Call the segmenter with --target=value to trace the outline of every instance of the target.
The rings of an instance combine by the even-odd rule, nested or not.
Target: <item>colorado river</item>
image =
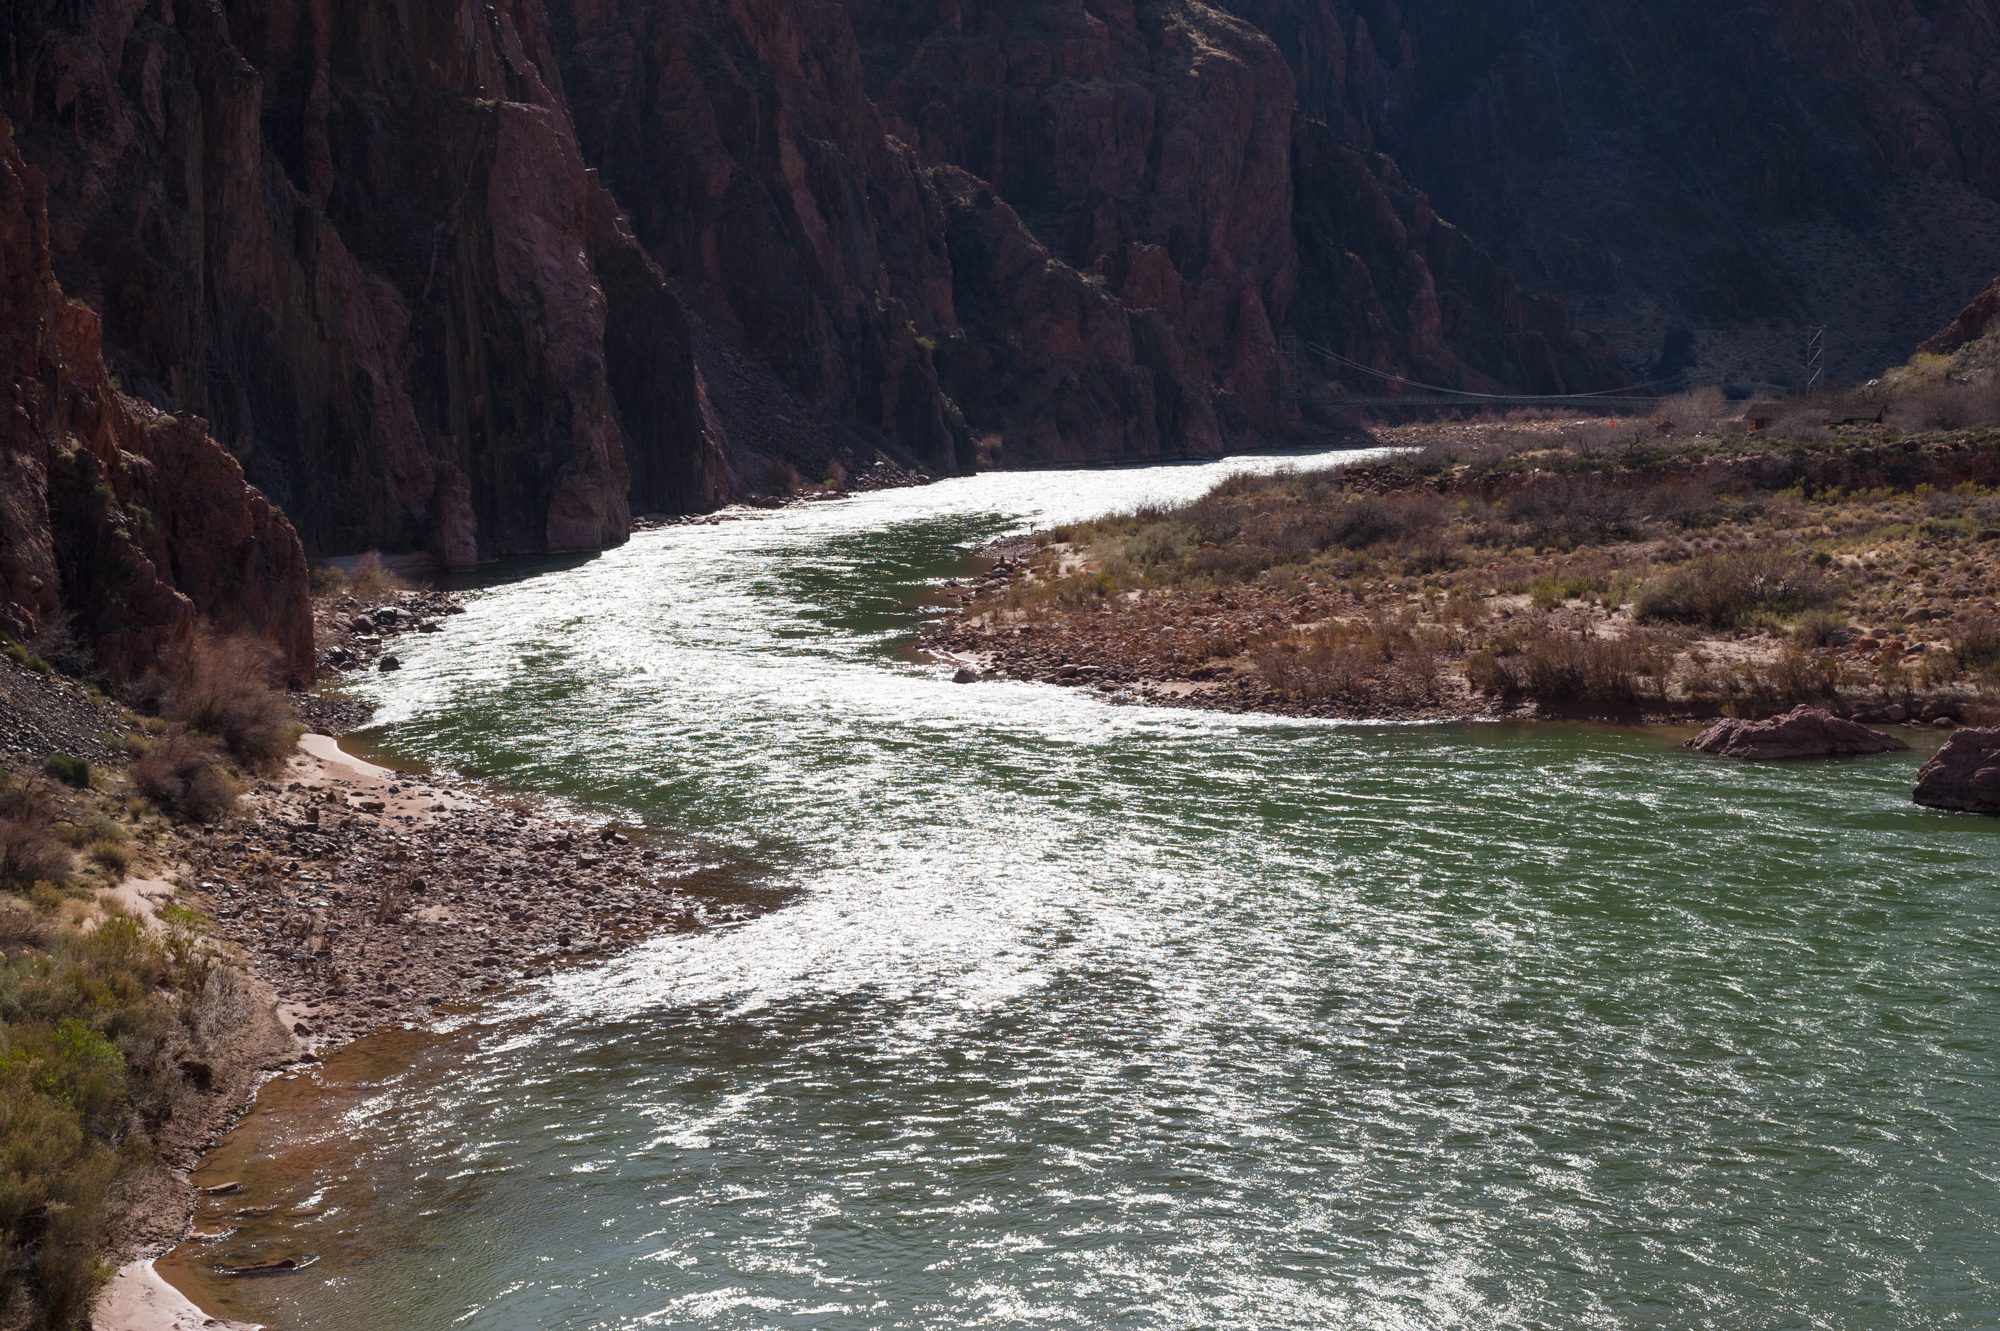
[[[280,1180],[270,1241],[323,1259],[296,1276],[201,1286],[211,1305],[291,1331],[591,1328],[1961,1328],[2000,1324],[2000,823],[1921,811],[1907,800],[1918,756],[1758,768],[1687,756],[1664,736],[1580,727],[1338,725],[1116,706],[1080,690],[1004,682],[962,686],[909,656],[924,586],[961,568],[964,548],[1003,533],[1200,492],[1244,459],[1212,466],[979,477],[644,533],[601,558],[488,586],[437,635],[407,641],[402,672],[370,679],[388,751],[637,820],[771,876],[788,903],[746,925],[647,943],[611,964],[554,975],[430,1034],[382,1037],[271,1093],[224,1149]]]

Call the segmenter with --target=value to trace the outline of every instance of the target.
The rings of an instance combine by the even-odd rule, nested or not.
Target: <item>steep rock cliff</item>
[[[52,270],[45,181],[18,155],[11,126],[0,116],[0,365],[7,369],[0,381],[0,632],[29,639],[65,615],[107,673],[127,679],[140,674],[198,620],[271,640],[294,684],[311,679],[313,650],[304,555],[293,529],[244,478],[241,468],[193,416],[164,413],[117,391],[100,358],[99,323],[93,311],[65,296]]]
[[[1829,372],[1861,378],[1898,361],[2000,267],[2000,9],[1992,0],[1761,0],[1703,14],[1670,0],[1492,0],[1488,3],[1411,5],[1397,0],[1220,0],[1271,35],[1294,64],[1303,108],[1353,148],[1385,154],[1523,287],[1562,298],[1578,324],[1611,337],[1628,361],[1662,372],[1789,384],[1802,370],[1805,328],[1827,324]]]
[[[1301,113],[1281,51],[1251,25],[1196,0],[1019,0],[973,8],[942,0],[511,0],[405,5],[386,0],[19,0],[0,27],[6,97],[27,157],[50,175],[55,270],[104,320],[106,356],[133,394],[165,410],[199,413],[320,555],[364,548],[427,549],[451,566],[501,552],[591,548],[623,539],[632,509],[690,511],[889,457],[926,468],[1203,455],[1301,433],[1278,340],[1294,330],[1368,364],[1468,386],[1593,387],[1613,372],[1547,303],[1528,300],[1384,160],[1352,150]]]
[[[686,321],[583,164],[559,98],[543,75],[548,56],[539,5],[403,5],[296,0],[218,5],[103,1],[82,7],[25,0],[9,35],[10,98],[26,154],[50,175],[56,265],[70,289],[102,312],[115,366],[138,395],[201,415],[320,550],[427,547],[454,565],[481,553],[590,548],[624,539],[633,471],[648,491],[695,505],[711,497]],[[664,400],[654,380],[683,386]]]

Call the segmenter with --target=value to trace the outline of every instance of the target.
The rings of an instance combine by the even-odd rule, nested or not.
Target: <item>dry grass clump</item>
[[[145,745],[130,765],[130,776],[137,789],[156,805],[174,816],[198,823],[216,822],[234,807],[239,791],[221,747],[212,739],[177,728]]]
[[[183,643],[155,687],[160,714],[176,726],[217,739],[240,764],[255,769],[267,768],[292,751],[302,730],[281,688],[274,654],[268,646],[251,638],[223,637],[205,633],[193,635]]]
[[[26,893],[40,883],[60,887],[68,883],[74,871],[74,857],[59,835],[55,806],[47,790],[34,780],[0,771],[0,889]]]
[[[1300,641],[1268,642],[1253,655],[1254,670],[1266,686],[1283,696],[1301,702],[1377,706],[1391,709],[1429,706],[1440,702],[1446,691],[1445,659],[1451,644],[1442,632],[1376,619],[1364,623],[1326,625]]]
[[[1509,699],[1528,699],[1547,704],[1590,704],[1623,705],[1667,698],[1679,643],[1663,631],[1634,628],[1615,636],[1567,626],[1548,616],[1536,616],[1525,629],[1467,657],[1465,667],[1468,682],[1477,692]]]
[[[1792,614],[1826,604],[1834,592],[1825,575],[1802,553],[1749,549],[1700,556],[1671,568],[1642,585],[1634,598],[1633,611],[1640,621],[1679,623],[1719,629],[1735,628],[1755,616]]]

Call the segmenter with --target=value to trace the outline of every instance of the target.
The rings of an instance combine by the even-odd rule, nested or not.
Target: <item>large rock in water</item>
[[[1754,721],[1728,719],[1717,722],[1685,745],[1698,752],[1755,761],[1811,758],[1901,751],[1909,748],[1903,741],[1812,706],[1800,705],[1784,716]]]
[[[1913,798],[1917,803],[1934,808],[2000,815],[2000,728],[1958,730],[1935,756],[1921,769]]]

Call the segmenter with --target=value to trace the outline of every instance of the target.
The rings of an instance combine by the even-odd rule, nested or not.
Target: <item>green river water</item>
[[[966,547],[1007,531],[1200,492],[1243,459],[1211,466],[986,476],[648,533],[594,560],[492,582],[443,633],[410,642],[400,674],[370,678],[384,751],[642,821],[784,901],[748,924],[651,942],[608,964],[553,975],[427,1032],[381,1036],[271,1089],[217,1157],[280,1209],[234,1243],[322,1258],[290,1278],[198,1282],[213,1246],[168,1264],[215,1308],[293,1331],[591,1328],[1967,1328],[2000,1326],[2000,822],[1920,811],[1907,797],[1920,755],[1760,768],[1686,756],[1667,735],[1581,727],[1339,725],[1114,706],[1083,691],[1005,682],[960,687],[910,654],[925,585],[962,568]]]

